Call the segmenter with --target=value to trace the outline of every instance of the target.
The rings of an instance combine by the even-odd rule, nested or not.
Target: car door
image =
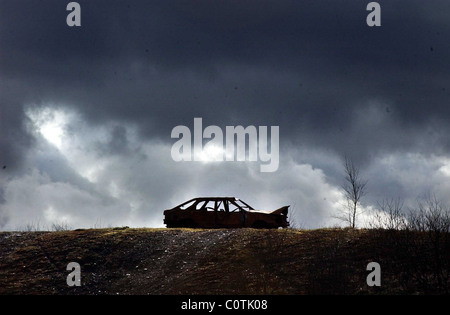
[[[224,200],[218,205],[217,210],[217,223],[219,227],[234,228],[241,227],[243,226],[242,215],[241,209],[239,207],[235,207],[229,200]]]
[[[207,200],[202,200],[196,204],[195,209],[192,214],[194,218],[195,224],[197,227],[206,228],[211,228],[215,226],[215,217],[214,210],[211,206],[210,202]]]

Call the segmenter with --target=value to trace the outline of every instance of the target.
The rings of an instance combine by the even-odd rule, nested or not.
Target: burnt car
[[[164,222],[168,228],[175,227],[208,228],[239,228],[243,227],[260,228],[271,228],[288,227],[289,225],[287,218],[289,206],[285,206],[273,211],[264,211],[256,210],[238,198],[230,197],[203,197],[201,198],[195,198],[185,202],[173,208],[164,211]]]

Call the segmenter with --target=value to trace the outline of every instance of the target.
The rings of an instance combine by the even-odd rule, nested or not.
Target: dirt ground
[[[334,229],[308,230],[291,230],[224,229],[214,230],[190,229],[144,229],[116,228],[53,232],[0,232],[0,294],[307,294],[368,294],[403,293],[391,257],[390,251],[380,239],[379,233],[368,230]],[[379,287],[368,287],[366,281],[367,274],[366,267],[370,261],[379,261],[383,272],[383,285]],[[65,279],[70,272],[65,270],[68,262],[78,262],[81,267],[81,287],[69,287]]]

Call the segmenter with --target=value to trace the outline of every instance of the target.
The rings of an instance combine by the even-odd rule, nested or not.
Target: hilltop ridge
[[[399,282],[391,247],[385,242],[388,231],[339,229],[300,230],[286,229],[281,230],[233,229],[204,230],[200,229],[144,229],[118,228],[51,232],[0,232],[0,294],[361,294],[406,293]],[[368,287],[366,281],[367,274],[366,265],[373,261],[380,263],[383,274],[383,285],[379,287]],[[78,262],[81,267],[81,287],[68,287],[66,283],[67,272],[66,267],[69,262]]]

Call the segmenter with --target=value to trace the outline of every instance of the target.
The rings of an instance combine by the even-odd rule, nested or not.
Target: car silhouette
[[[185,202],[173,208],[164,211],[164,222],[168,228],[177,227],[204,228],[239,228],[243,227],[260,228],[282,228],[290,226],[287,219],[289,206],[285,206],[273,211],[264,211],[256,210],[238,198],[230,197],[204,197],[200,198],[195,198]]]

